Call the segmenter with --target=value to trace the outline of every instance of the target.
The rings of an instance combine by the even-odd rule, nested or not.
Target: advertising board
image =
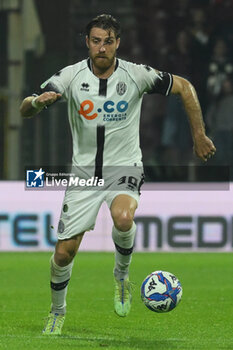
[[[137,233],[135,241],[135,251],[174,251],[178,252],[183,251],[233,251],[233,184],[222,188],[217,184],[194,184],[187,186],[183,184],[170,184],[165,186],[157,183],[144,185],[135,218],[137,225]],[[25,190],[25,182],[11,182],[1,181],[0,186],[0,251],[52,251],[56,241],[56,232],[65,191],[45,191]],[[102,204],[96,222],[95,229],[86,233],[80,248],[83,251],[114,251],[114,245],[111,238],[112,222],[109,210],[106,203]]]

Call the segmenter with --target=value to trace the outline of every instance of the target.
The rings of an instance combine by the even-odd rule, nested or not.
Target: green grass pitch
[[[79,253],[76,258],[67,300],[67,314],[62,336],[52,337],[42,336],[41,332],[44,324],[43,318],[47,316],[50,304],[49,275],[49,261],[50,253],[0,253],[0,349],[14,350],[61,349],[161,349],[233,349],[233,255],[223,253],[193,254],[180,253],[135,253],[133,259],[131,267],[131,278],[136,284],[133,294],[133,303],[130,315],[125,318],[118,317],[113,310],[113,253]],[[166,270],[175,274],[181,281],[183,288],[183,297],[181,302],[175,310],[165,314],[157,314],[147,309],[142,303],[140,297],[140,285],[148,273],[159,269]]]

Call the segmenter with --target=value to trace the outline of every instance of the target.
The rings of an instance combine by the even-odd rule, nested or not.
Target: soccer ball
[[[144,303],[146,307],[153,311],[160,313],[168,312],[172,310],[177,306],[181,299],[182,295],[182,288],[181,284],[174,274],[164,271],[154,271],[144,279],[141,288],[141,298]]]

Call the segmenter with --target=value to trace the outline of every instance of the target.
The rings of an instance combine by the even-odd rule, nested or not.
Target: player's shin
[[[132,255],[134,242],[136,231],[136,226],[134,222],[130,230],[126,232],[119,231],[114,225],[112,231],[112,236],[115,246],[115,258],[114,275],[117,280],[126,279],[128,278],[129,271],[129,267],[132,259]]]
[[[68,265],[64,267],[61,267],[56,264],[54,260],[54,254],[51,258],[50,262],[51,266],[51,297],[52,301],[51,310],[52,313],[65,314],[66,312],[66,298],[68,286],[69,281],[71,276],[73,264],[73,261]]]

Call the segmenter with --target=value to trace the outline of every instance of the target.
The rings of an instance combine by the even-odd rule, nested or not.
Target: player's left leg
[[[118,194],[112,202],[110,209],[114,225],[112,231],[112,236],[115,246],[115,264],[114,268],[115,284],[115,295],[114,304],[116,313],[120,316],[127,316],[130,311],[131,305],[131,293],[129,279],[129,267],[131,262],[136,231],[136,226],[133,220],[135,211],[137,207],[137,201],[131,196],[124,194]]]

